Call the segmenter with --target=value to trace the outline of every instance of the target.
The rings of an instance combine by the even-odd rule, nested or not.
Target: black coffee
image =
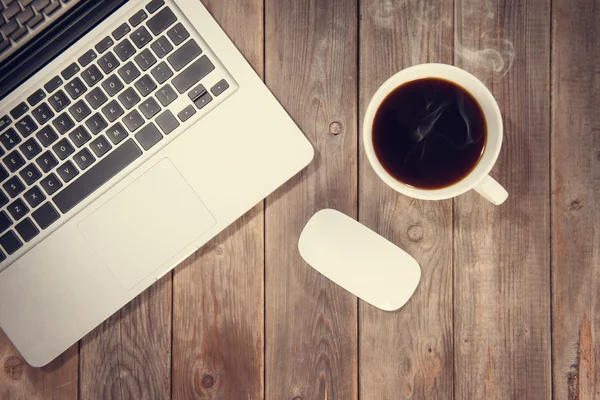
[[[388,173],[403,183],[422,189],[436,189],[450,186],[467,176],[477,164],[485,147],[487,127],[483,111],[471,94],[456,84],[439,78],[426,78],[409,82],[400,86],[388,95],[379,107],[374,118],[372,138],[375,152],[381,164]]]

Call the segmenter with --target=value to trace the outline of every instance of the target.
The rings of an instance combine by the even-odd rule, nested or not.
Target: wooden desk
[[[46,368],[38,370],[26,367],[5,337],[0,338],[0,397],[4,399],[142,399],[185,398],[301,400],[340,399],[585,399],[600,398],[600,54],[600,2],[592,0],[433,0],[206,0],[207,5],[316,148],[315,162],[187,261]],[[496,208],[472,192],[450,201],[421,202],[397,194],[379,181],[365,159],[360,137],[362,116],[372,94],[385,79],[402,68],[425,62],[453,63],[478,75],[492,90],[500,103],[506,127],[504,147],[492,174],[511,192],[507,203]],[[313,213],[324,207],[336,208],[354,217],[411,253],[422,264],[423,278],[414,298],[399,312],[385,313],[361,302],[308,267],[299,256],[296,245],[300,231]]]

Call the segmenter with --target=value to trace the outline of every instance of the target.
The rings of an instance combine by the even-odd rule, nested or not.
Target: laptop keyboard
[[[15,253],[45,230],[52,229],[62,217],[121,171],[141,157],[207,105],[230,88],[228,79],[213,78],[211,87],[205,87],[203,79],[215,70],[214,57],[197,41],[164,0],[152,0],[141,9],[130,13],[123,22],[91,48],[81,52],[80,56],[55,76],[51,76],[44,85],[29,92],[22,102],[5,115],[0,114],[0,262]],[[169,105],[183,97],[186,105],[176,110],[169,109]]]
[[[0,63],[39,32],[46,25],[60,18],[67,10],[75,5],[80,0],[0,0]]]

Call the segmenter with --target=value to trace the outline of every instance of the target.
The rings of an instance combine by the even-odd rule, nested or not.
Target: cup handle
[[[486,176],[478,185],[474,187],[474,190],[478,192],[482,196],[495,205],[499,205],[503,203],[508,197],[508,193],[495,179],[490,176]]]

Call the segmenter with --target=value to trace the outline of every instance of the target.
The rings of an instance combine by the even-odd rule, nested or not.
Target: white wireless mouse
[[[417,261],[400,248],[353,219],[340,212],[330,209],[325,209],[316,213],[306,225],[299,239],[299,251],[305,261],[323,275],[361,299],[378,308],[388,311],[397,310],[405,304],[416,290],[420,279],[421,271]]]

